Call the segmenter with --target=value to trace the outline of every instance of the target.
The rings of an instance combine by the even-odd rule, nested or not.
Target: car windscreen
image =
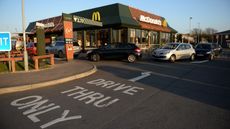
[[[56,46],[64,46],[66,44],[63,42],[56,42]]]
[[[164,49],[173,49],[178,48],[176,47],[180,44],[166,44],[161,48]]]
[[[207,44],[198,44],[196,47],[196,49],[211,49],[211,45]]]
[[[109,44],[105,45],[98,47],[101,49],[115,49],[116,47],[116,45],[114,44]]]
[[[79,46],[78,42],[73,42],[73,46]]]

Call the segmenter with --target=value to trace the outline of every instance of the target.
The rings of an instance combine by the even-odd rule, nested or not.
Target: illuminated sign
[[[55,26],[53,22],[48,23],[44,24],[44,28],[48,28],[53,27]]]
[[[83,23],[85,23],[85,19],[83,17],[75,16],[74,14],[73,18],[74,22],[79,23],[85,24]]]
[[[38,22],[36,22],[36,26],[38,27],[47,28],[54,27],[55,26],[53,22],[50,22],[45,24]]]
[[[165,19],[162,24],[163,27],[167,27],[167,21]]]
[[[0,51],[11,51],[11,36],[10,32],[0,32]]]
[[[72,31],[73,26],[71,21],[64,21],[64,37],[67,38],[73,38],[73,29]]]
[[[139,18],[140,21],[152,24],[159,25],[161,26],[162,25],[162,21],[158,19],[154,19],[149,17],[143,16],[145,15],[140,15],[140,20]]]
[[[101,21],[101,17],[99,12],[97,11],[95,12],[93,12],[92,16],[92,20],[95,21]]]
[[[102,22],[96,21],[82,17],[73,15],[73,22],[84,24],[96,26],[102,26]]]

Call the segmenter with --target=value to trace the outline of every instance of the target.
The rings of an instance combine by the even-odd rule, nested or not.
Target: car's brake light
[[[136,48],[135,51],[136,52],[140,53],[141,51],[141,49],[140,48]]]

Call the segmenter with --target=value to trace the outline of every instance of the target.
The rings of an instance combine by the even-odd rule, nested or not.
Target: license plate
[[[205,56],[202,54],[197,54],[197,56]]]

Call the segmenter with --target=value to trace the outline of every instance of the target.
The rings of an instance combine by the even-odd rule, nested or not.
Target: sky
[[[26,26],[27,27],[29,23],[35,21],[47,18],[61,15],[63,13],[71,13],[84,10],[111,4],[115,3],[119,3],[131,6],[150,13],[164,17],[167,21],[170,26],[175,29],[180,33],[189,33],[189,18],[192,17],[191,22],[191,28],[198,28],[198,24],[200,24],[200,28],[204,30],[206,28],[211,28],[215,29],[219,32],[227,30],[230,30],[230,0],[113,0],[112,2],[108,0],[24,0],[25,4],[25,8]],[[22,0],[0,0],[0,32],[22,32],[22,17],[21,6]]]

